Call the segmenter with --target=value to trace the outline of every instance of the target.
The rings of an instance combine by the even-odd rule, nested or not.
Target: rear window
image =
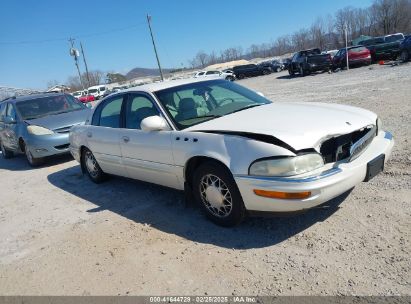
[[[350,49],[350,52],[362,52],[366,50],[366,48],[364,47],[358,47]]]
[[[404,38],[403,35],[399,34],[395,34],[395,35],[386,36],[385,38],[385,42],[389,43],[390,42],[394,42],[400,40],[402,40]]]

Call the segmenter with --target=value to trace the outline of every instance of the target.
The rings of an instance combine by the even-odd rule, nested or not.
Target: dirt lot
[[[411,261],[410,257],[411,205],[411,63],[400,66],[371,66],[333,74],[320,74],[313,76],[289,78],[286,72],[240,81],[243,85],[260,91],[274,101],[315,101],[350,104],[366,108],[378,113],[387,129],[393,132],[396,142],[395,149],[385,171],[370,182],[359,185],[350,193],[333,201],[328,209],[315,210],[293,218],[250,219],[235,229],[222,229],[205,220],[196,208],[184,208],[182,193],[161,187],[115,177],[98,187],[81,174],[78,164],[68,157],[54,159],[49,165],[36,169],[29,168],[23,157],[0,161],[0,295],[123,295],[127,294],[144,295],[162,294],[185,295],[229,295],[233,294],[262,295],[337,295],[341,294],[372,295],[411,295]]]

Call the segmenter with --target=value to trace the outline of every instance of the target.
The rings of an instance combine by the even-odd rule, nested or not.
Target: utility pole
[[[152,31],[151,24],[151,15],[150,17],[147,13],[147,20],[149,28],[152,41],[156,58],[157,61],[160,74],[161,80],[164,81],[164,79],[160,63],[156,47]]]
[[[346,62],[347,70],[349,70],[349,64],[348,47],[348,27],[347,23],[344,24],[345,38],[345,44],[346,58]]]
[[[92,86],[91,85],[90,80],[88,69],[88,67],[86,61],[86,59],[84,54],[83,45],[82,47],[82,42],[80,42],[81,51],[83,58],[85,66],[87,79],[88,81],[88,87]]]
[[[74,48],[74,40],[76,39],[70,38],[69,41],[71,44],[70,55],[74,57],[76,67],[78,72],[79,78],[80,83],[84,91],[84,88],[85,90],[81,77],[81,75],[79,67],[78,62],[79,53],[77,49]]]

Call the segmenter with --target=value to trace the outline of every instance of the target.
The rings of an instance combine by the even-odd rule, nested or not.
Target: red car
[[[85,96],[81,96],[79,99],[79,101],[84,102],[82,103],[87,103],[93,101],[95,101],[95,97],[92,95],[83,95]]]
[[[371,64],[371,54],[369,50],[365,47],[363,46],[352,46],[347,48],[348,50],[348,59],[350,67],[356,65],[367,65]],[[339,68],[346,67],[346,50],[347,49],[343,48],[337,52],[333,58],[333,67],[335,68]]]

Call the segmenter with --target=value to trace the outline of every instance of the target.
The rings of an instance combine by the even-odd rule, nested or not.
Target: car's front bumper
[[[394,143],[392,135],[388,132],[381,132],[360,156],[351,162],[342,162],[316,175],[312,176],[286,178],[270,177],[260,177],[244,175],[235,175],[234,177],[243,199],[246,209],[250,211],[279,212],[289,212],[298,211],[315,207],[324,203],[344,193],[364,180],[367,174],[367,163],[384,153],[386,163],[391,153]],[[305,199],[276,199],[257,196],[253,191],[257,189],[260,190],[284,192],[300,192],[311,191],[311,196]]]
[[[40,136],[32,135],[25,139],[25,143],[34,157],[36,158],[40,158],[49,156],[69,153],[69,133],[58,133],[50,135],[44,135]]]

